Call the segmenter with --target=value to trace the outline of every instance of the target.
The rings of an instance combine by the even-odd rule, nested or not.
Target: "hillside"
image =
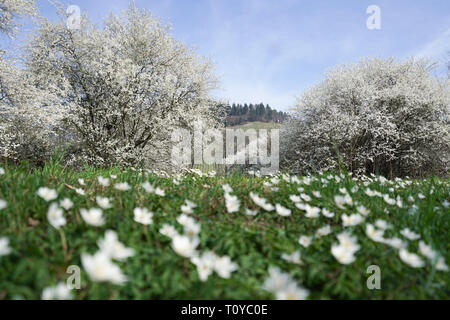
[[[233,103],[232,105],[219,105],[219,108],[223,108],[225,110],[226,118],[225,123],[227,127],[231,127],[242,124],[254,122],[277,123],[281,123],[285,122],[288,118],[288,114],[284,112],[273,109],[268,105],[264,105],[263,103],[255,104],[249,103],[251,104],[237,104]]]

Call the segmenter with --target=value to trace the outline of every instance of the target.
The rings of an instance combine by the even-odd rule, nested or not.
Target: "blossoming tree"
[[[35,2],[34,0],[2,0],[0,3],[0,33],[3,33],[10,37],[14,36],[18,32],[18,28],[20,25],[18,22],[18,18],[25,17],[23,16],[29,15],[33,16],[36,15]]]
[[[61,119],[61,114],[54,88],[50,87],[44,87],[36,85],[36,77],[29,71],[20,67],[20,59],[15,52],[0,51],[0,157],[11,159],[43,159],[50,149],[50,137],[57,121]],[[18,31],[18,18],[28,15],[37,16],[33,0],[5,0],[0,2],[0,36],[8,36],[12,38]]]
[[[125,165],[138,164],[156,165],[170,162],[170,132],[175,127],[190,127],[194,121],[200,119],[213,126],[216,122],[213,107],[215,103],[210,94],[217,84],[209,60],[198,57],[192,49],[177,41],[171,35],[169,26],[164,25],[147,11],[138,9],[132,3],[122,16],[111,14],[104,22],[102,28],[95,26],[83,14],[80,29],[68,28],[64,19],[57,23],[42,19],[36,33],[27,50],[27,67],[38,79],[41,86],[59,88],[60,103],[67,112],[65,119],[65,137],[72,143],[76,141],[79,153],[75,159],[100,165],[117,163]]]
[[[390,59],[366,59],[356,64],[339,66],[328,72],[324,80],[303,94],[297,101],[294,118],[288,125],[281,142],[282,163],[287,167],[302,172],[316,170],[324,170],[339,167],[338,154],[347,169],[355,173],[378,173],[391,176],[417,175],[433,173],[447,173],[449,168],[450,140],[449,121],[450,99],[450,84],[448,80],[432,77],[430,65],[425,61],[411,60],[400,62]]]

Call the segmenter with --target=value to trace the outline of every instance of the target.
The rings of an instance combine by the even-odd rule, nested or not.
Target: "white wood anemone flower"
[[[420,235],[412,231],[408,228],[406,228],[400,231],[400,233],[406,238],[412,241],[419,239],[420,239]]]
[[[314,237],[308,236],[302,235],[301,237],[300,235],[299,241],[298,239],[299,244],[306,248],[311,245],[313,238]]]
[[[7,202],[5,200],[1,199],[0,200],[0,210],[2,210],[6,208],[7,206]]]
[[[47,213],[47,218],[49,222],[54,228],[58,229],[66,224],[66,220],[63,214],[63,210],[61,208],[60,209],[56,203],[52,203],[49,207]]]
[[[101,252],[102,252],[112,259],[120,261],[124,261],[128,258],[134,255],[134,249],[125,247],[124,244],[119,241],[118,236],[116,232],[112,230],[107,230],[105,233],[104,238],[98,241],[98,245]]]
[[[238,269],[238,265],[237,264],[232,262],[229,256],[216,256],[215,260],[214,261],[214,271],[221,277],[225,279],[229,279],[231,275],[231,273],[237,270]]]
[[[114,187],[116,190],[123,191],[127,191],[131,189],[131,186],[126,182],[121,182],[123,183],[118,183],[114,185]]]
[[[279,268],[275,267],[269,267],[269,276],[264,282],[262,287],[266,290],[273,293],[277,300],[306,300],[309,295],[309,290],[299,285],[286,273],[281,272]]]
[[[80,209],[80,213],[83,219],[87,224],[98,227],[103,225],[105,222],[102,210],[98,208],[93,208],[89,209]]]
[[[414,268],[421,268],[425,266],[425,264],[424,262],[417,254],[409,252],[405,249],[404,250],[403,248],[399,250],[399,256],[402,261],[408,265]]]
[[[106,197],[96,196],[96,202],[99,207],[106,210],[112,208],[112,204],[109,202],[111,201],[110,199]]]
[[[178,234],[175,228],[172,226],[168,224],[164,224],[160,229],[159,232],[164,235],[170,238],[172,238],[176,235],[178,235]]]
[[[359,214],[353,214],[349,216],[345,214],[344,213],[341,217],[342,221],[342,225],[345,227],[354,226],[361,224],[364,220],[363,216],[362,216]]]
[[[48,202],[54,200],[58,197],[56,190],[45,187],[40,187],[37,191],[37,195],[43,199]]]
[[[240,207],[240,201],[237,196],[233,195],[228,194],[230,193],[225,193],[225,201],[227,212],[230,213],[238,212]]]
[[[385,242],[384,235],[384,230],[382,229],[378,230],[371,224],[366,224],[366,235],[373,241],[383,243]]]
[[[332,232],[331,229],[330,225],[326,225],[326,226],[319,228],[316,232],[315,236],[318,238],[328,235]]]
[[[307,204],[304,206],[305,212],[306,210],[305,217],[313,219],[315,218],[319,218],[320,216],[321,209],[317,207],[311,206]]]
[[[188,236],[182,235],[175,235],[172,239],[172,247],[175,252],[179,255],[188,258],[190,258],[196,255],[197,253],[196,249],[199,243],[199,239],[197,238],[192,238]]]
[[[1,237],[0,240],[0,257],[3,256],[7,255],[11,253],[11,249],[9,245],[9,239],[5,237]]]
[[[96,179],[98,179],[99,184],[103,186],[104,187],[108,187],[110,184],[110,180],[109,178],[105,178],[101,176],[100,176]]]
[[[205,282],[212,273],[213,273],[214,269],[214,264],[216,257],[215,255],[209,252],[206,252],[199,256],[195,255],[191,257],[191,261],[195,266],[196,264],[198,274],[201,281]]]
[[[344,232],[337,236],[340,243],[332,245],[331,250],[332,255],[336,258],[336,260],[342,264],[350,264],[356,260],[355,253],[361,248],[357,243],[357,238],[349,235],[351,234]]]
[[[64,199],[60,201],[59,205],[67,211],[71,209],[73,207],[74,203],[68,198],[64,198]]]
[[[153,223],[153,213],[148,210],[149,209],[143,208],[135,208],[133,212],[134,214],[134,221],[144,225],[149,225]]]
[[[253,216],[257,215],[258,214],[258,210],[253,210],[246,208],[245,211],[246,215]]]
[[[300,251],[295,251],[290,254],[283,253],[281,256],[282,259],[290,263],[301,265],[303,264],[301,260],[301,255]]]
[[[259,195],[252,193],[254,192],[250,192],[250,197],[255,204],[267,211],[273,211],[275,208],[272,204],[268,203],[266,199],[258,196]]]
[[[44,300],[71,300],[73,299],[71,290],[66,283],[60,281],[57,285],[49,287],[44,288],[41,295],[41,299]]]
[[[277,204],[275,206],[277,214],[284,217],[292,215],[291,214],[291,210],[282,206],[283,205]]]
[[[110,258],[104,251],[99,251],[93,255],[88,254],[84,254],[81,256],[81,260],[83,267],[86,271],[92,280],[98,282],[110,282],[116,284],[122,284],[127,281],[127,277],[123,274],[119,266],[113,263]]]

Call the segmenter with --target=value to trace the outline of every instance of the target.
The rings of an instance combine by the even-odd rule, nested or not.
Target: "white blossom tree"
[[[36,83],[36,79],[32,73],[20,67],[20,57],[8,56],[6,51],[0,51],[0,158],[20,160],[28,159],[33,160],[37,159],[44,160],[49,154],[52,147],[49,137],[55,134],[52,129],[56,128],[55,124],[62,119],[57,97],[54,95],[55,91],[50,87],[39,87]],[[35,16],[36,12],[33,0],[0,0],[0,33],[12,37],[17,33],[19,24],[16,20],[26,15]]]
[[[416,61],[412,59],[404,62],[398,62],[393,59],[366,59],[356,64],[339,66],[328,72],[324,80],[303,94],[297,101],[294,118],[288,125],[281,140],[282,164],[296,171],[303,172],[339,168],[338,152],[347,170],[356,173],[378,173],[389,176],[417,175],[435,173],[447,174],[449,167],[450,144],[449,127],[450,89],[450,81],[432,77],[428,62],[422,60]]]
[[[96,27],[83,14],[80,29],[76,30],[67,28],[64,18],[58,24],[43,19],[27,51],[27,67],[39,79],[39,85],[44,87],[59,88],[60,104],[68,112],[65,120],[67,135],[71,142],[76,141],[80,153],[77,159],[96,164],[138,164],[155,165],[170,162],[170,132],[175,127],[190,128],[195,120],[201,120],[211,125],[215,125],[214,107],[216,103],[209,94],[217,82],[212,72],[212,65],[208,60],[198,57],[193,50],[172,38],[169,26],[164,25],[147,11],[138,9],[132,3],[122,16],[111,14],[104,22],[102,28]]]
[[[54,146],[54,140],[58,126],[64,117],[64,115],[59,98],[56,94],[58,90],[51,87],[42,88],[36,84],[36,77],[28,71],[17,67],[18,61],[4,59],[0,54],[0,157],[16,160],[44,160],[51,155],[52,150]]]
[[[10,37],[14,36],[17,32],[19,26],[18,19],[28,15],[31,16],[36,16],[35,0],[0,0],[0,33],[3,33]]]

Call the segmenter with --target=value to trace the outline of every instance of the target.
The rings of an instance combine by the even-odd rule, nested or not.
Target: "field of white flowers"
[[[42,169],[30,169],[25,165],[0,168],[0,299],[320,299],[393,299],[448,298],[450,249],[449,220],[449,181],[432,178],[425,180],[400,179],[388,180],[380,176],[353,178],[343,173],[326,173],[303,177],[283,174],[267,177],[236,175],[221,177],[212,172],[207,174],[194,170],[173,177],[165,173],[133,169],[128,170],[87,168],[79,172],[68,170],[59,165],[50,163]],[[79,288],[68,289],[67,280],[74,282],[70,268],[79,269]],[[379,279],[369,279],[368,266],[379,267]]]
[[[208,170],[183,169],[174,159],[178,146],[173,133],[186,137],[202,122],[204,129],[223,128],[228,108],[212,94],[220,87],[213,62],[173,36],[170,26],[147,10],[136,8],[134,0],[122,14],[111,13],[101,24],[89,20],[90,12],[78,15],[76,28],[72,22],[74,6],[51,0],[57,19],[41,16],[39,3],[33,0],[0,0],[0,36],[11,37],[7,45],[0,48],[0,299],[296,299],[449,299],[450,227],[449,165],[450,143],[449,126],[450,80],[433,75],[433,63],[420,59],[399,60],[366,57],[358,62],[336,66],[325,74],[324,78],[297,98],[291,119],[270,140],[270,153],[281,173],[264,177],[257,172],[236,172],[224,176]],[[208,135],[193,139],[182,146],[187,159],[193,155],[187,151],[193,142],[195,163],[198,154],[206,155]],[[265,139],[249,139],[249,147],[267,145]],[[227,138],[227,158],[234,160],[244,153],[238,146],[237,155],[229,155]],[[35,26],[21,27],[23,17]],[[245,126],[261,129],[261,123]],[[219,158],[221,146],[213,151]],[[268,151],[261,147],[259,157]]]

